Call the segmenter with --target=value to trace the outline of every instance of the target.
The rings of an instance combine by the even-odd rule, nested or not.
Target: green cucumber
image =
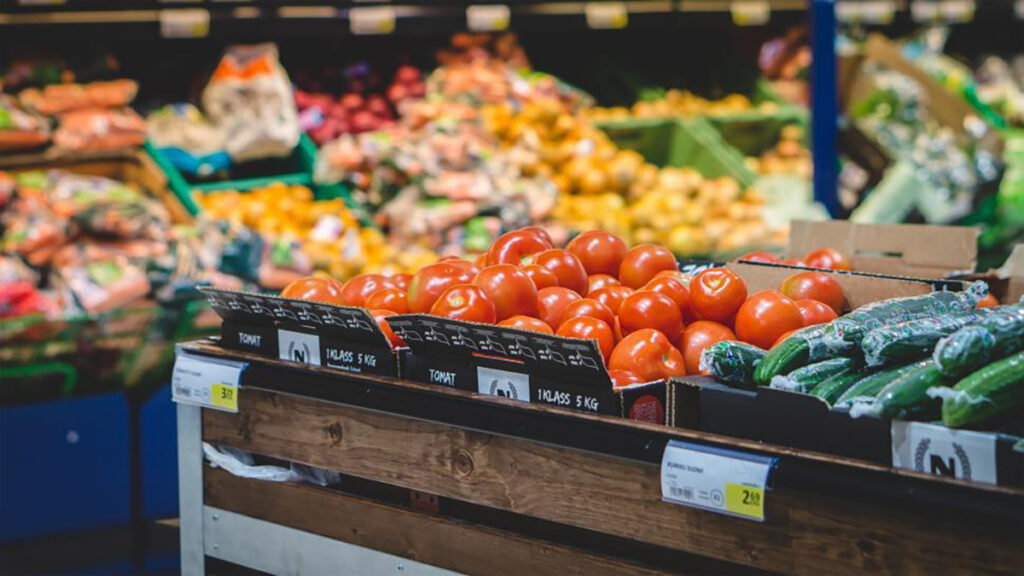
[[[942,397],[942,419],[947,427],[958,428],[982,423],[992,418],[1015,410],[1024,403],[1024,352],[1019,352],[1013,355],[986,366],[962,379],[951,389],[944,389],[933,395]]]
[[[938,368],[946,377],[955,379],[960,378],[996,360],[1024,350],[1024,306],[1013,305],[972,325],[963,328],[943,339],[936,345],[933,356]]]
[[[770,388],[786,390],[804,393],[808,393],[818,385],[834,376],[847,373],[856,367],[857,363],[853,359],[845,358],[835,358],[801,367],[783,376],[776,376],[771,379]]]
[[[811,395],[821,398],[831,405],[848,389],[864,377],[863,373],[857,370],[849,370],[849,371],[837,374],[820,383],[810,391]]]
[[[873,406],[873,412],[878,415],[902,419],[933,419],[939,415],[940,402],[928,392],[931,388],[948,386],[949,382],[945,380],[933,361],[926,361],[920,366],[909,371],[890,383],[880,391]]]
[[[699,365],[701,372],[710,374],[719,380],[732,384],[736,384],[745,387],[753,387],[753,372],[765,355],[765,351],[760,348],[746,343],[735,341],[722,341],[711,345],[702,352]]]
[[[824,341],[833,352],[848,354],[853,350],[859,349],[862,340],[867,333],[880,327],[921,318],[937,316],[957,311],[974,309],[980,300],[987,292],[987,285],[983,282],[975,282],[967,290],[958,293],[939,291],[925,295],[884,300],[865,305],[844,316],[832,321],[825,330]]]
[[[835,402],[835,406],[850,407],[855,401],[873,399],[883,388],[896,379],[914,369],[925,365],[928,361],[924,360],[872,373],[862,378],[844,392]]]
[[[861,348],[867,366],[878,366],[904,363],[926,357],[933,351],[937,342],[944,337],[964,327],[980,321],[1002,310],[1001,306],[960,311],[933,317],[923,318],[877,328],[867,333],[861,341]]]
[[[801,329],[769,350],[755,371],[754,380],[757,385],[769,385],[773,378],[779,375],[786,374],[799,367],[828,357],[827,350],[822,343],[826,325],[820,324]]]

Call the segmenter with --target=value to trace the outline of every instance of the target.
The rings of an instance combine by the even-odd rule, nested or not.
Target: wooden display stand
[[[1024,566],[1024,489],[974,484],[749,441],[518,402],[381,377],[356,375],[226,350],[206,341],[183,345],[188,353],[249,362],[242,376],[237,414],[179,404],[178,409],[183,574],[203,574],[207,556],[273,573],[418,574],[614,574],[775,572],[801,574],[897,573],[901,574],[1012,573]],[[662,501],[660,460],[669,439],[779,458],[769,482],[763,523]],[[337,471],[343,475],[339,488],[244,479],[203,464],[202,443],[234,447],[262,456]]]

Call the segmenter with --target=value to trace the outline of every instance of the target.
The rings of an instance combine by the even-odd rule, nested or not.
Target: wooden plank
[[[217,469],[204,477],[206,504],[252,517],[462,573],[498,576],[592,574],[625,575],[652,575],[664,572],[576,549],[499,530],[383,504],[367,499],[307,485],[267,482],[239,478]]]
[[[776,488],[768,498],[764,524],[661,502],[659,467],[519,439],[476,432],[404,417],[250,388],[240,399],[240,414],[204,411],[204,440],[374,480],[741,564],[781,572],[801,574],[852,574],[866,571],[909,574],[1012,573],[1024,564],[1020,532],[967,524],[962,519],[927,516],[874,506]]]

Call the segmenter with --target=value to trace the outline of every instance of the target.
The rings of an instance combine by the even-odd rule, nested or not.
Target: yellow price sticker
[[[764,491],[762,488],[743,485],[732,483],[726,483],[726,499],[725,497],[726,510],[731,513],[764,521]]]
[[[238,390],[236,386],[221,384],[213,384],[210,389],[210,401],[211,405],[228,410],[237,412],[238,408]]]

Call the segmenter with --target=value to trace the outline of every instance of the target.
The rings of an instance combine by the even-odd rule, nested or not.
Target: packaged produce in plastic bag
[[[994,361],[1024,349],[1024,305],[1013,305],[974,324],[963,328],[943,339],[936,345],[933,358],[938,369],[945,376],[951,378],[961,377]]]
[[[144,297],[149,293],[150,285],[144,271],[124,258],[120,258],[57,268],[55,281],[67,287],[83,310],[90,313],[100,313],[112,310]]]
[[[340,483],[340,475],[334,472],[293,463],[288,468],[272,465],[256,465],[253,456],[249,453],[232,447],[217,447],[204,442],[203,451],[205,459],[214,467],[221,468],[235,476],[252,479],[276,482],[300,482],[322,486],[328,486]]]
[[[130,108],[118,109],[86,109],[70,111],[59,116],[59,125],[53,136],[54,146],[66,150],[92,150],[126,148],[141,146],[145,140],[145,124],[141,117]]]
[[[895,324],[874,329],[866,334],[860,344],[867,366],[878,366],[905,362],[925,357],[931,352],[940,339],[964,327],[977,322],[1001,310],[997,307],[967,310]]]
[[[228,49],[202,94],[203,107],[209,118],[225,132],[225,148],[235,161],[243,161],[288,156],[298,143],[300,134],[297,111],[288,77],[278,58],[277,47],[271,43],[248,46],[235,46]]]
[[[231,159],[225,150],[225,134],[218,126],[210,122],[195,106],[186,103],[165,106],[149,114],[146,119],[148,137],[151,143],[165,155],[176,168],[190,174],[206,176],[230,166]]]
[[[732,384],[747,387],[752,387],[754,370],[765,354],[764,350],[753,345],[737,341],[723,341],[712,344],[703,351],[700,358],[699,369],[701,373],[707,373],[719,380]]]
[[[42,146],[50,141],[50,128],[49,121],[45,118],[21,107],[15,98],[7,95],[0,94],[0,152],[6,152],[30,149]]]
[[[112,108],[126,106],[134,99],[138,89],[137,83],[133,80],[121,79],[110,81],[101,81],[84,84],[69,83],[63,84],[51,84],[41,89],[29,88],[19,92],[19,99],[24,106],[46,115],[55,115],[71,111],[92,108]]]
[[[833,358],[798,368],[787,375],[773,377],[770,384],[771,388],[805,393],[809,392],[817,385],[835,376],[848,373],[856,369],[857,364],[854,360],[847,358]]]

